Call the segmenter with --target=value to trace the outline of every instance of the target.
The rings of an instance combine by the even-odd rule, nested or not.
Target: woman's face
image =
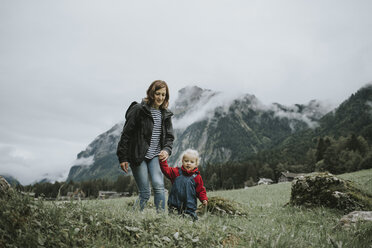
[[[166,95],[166,88],[164,87],[162,88],[158,89],[160,90],[155,91],[154,96],[154,100],[153,107],[157,108],[158,109],[163,103],[165,99]]]

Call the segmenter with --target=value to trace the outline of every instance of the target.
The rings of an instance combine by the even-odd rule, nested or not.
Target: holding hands
[[[160,161],[164,161],[168,159],[169,155],[165,150],[163,150],[157,155],[159,155],[159,159]],[[128,173],[128,167],[129,163],[127,162],[122,162],[121,164],[120,162],[121,169],[126,173]]]
[[[168,159],[169,155],[167,151],[163,150],[159,153],[159,160],[162,162]]]

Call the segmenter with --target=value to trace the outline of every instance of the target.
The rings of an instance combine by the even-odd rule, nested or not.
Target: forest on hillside
[[[338,138],[327,136],[319,138],[310,149],[302,151],[301,154],[289,154],[299,152],[298,150],[291,151],[283,150],[273,150],[263,151],[253,156],[250,156],[243,160],[218,164],[204,164],[199,167],[207,190],[234,189],[252,186],[256,185],[260,178],[268,178],[277,182],[282,172],[304,173],[308,173],[316,171],[327,171],[335,174],[339,174],[372,168],[372,150],[366,139],[360,135],[352,134],[346,137],[342,136]],[[133,177],[122,174],[117,177],[116,181],[112,181],[107,179],[96,179],[80,182],[69,181],[67,182],[56,182],[52,183],[46,182],[26,186],[18,185],[17,188],[21,191],[30,192],[34,192],[36,197],[42,196],[49,198],[56,198],[59,196],[65,196],[69,192],[73,192],[79,189],[85,193],[86,197],[93,198],[98,198],[98,191],[105,191],[128,192],[130,196],[138,191]],[[293,157],[301,156],[301,163],[293,163]],[[169,191],[171,185],[168,179],[165,179],[166,187]]]

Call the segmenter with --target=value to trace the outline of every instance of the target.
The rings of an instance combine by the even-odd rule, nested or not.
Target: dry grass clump
[[[246,216],[246,213],[240,205],[239,203],[220,197],[215,196],[217,197],[210,197],[208,202],[208,206],[206,208],[202,205],[198,206],[197,213],[203,213],[208,212],[217,215],[223,215],[242,216]]]

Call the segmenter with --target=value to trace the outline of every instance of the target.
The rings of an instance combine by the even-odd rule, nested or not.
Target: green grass
[[[363,170],[351,173],[350,173],[339,175],[340,178],[352,181],[356,184],[356,186],[362,189],[366,192],[370,194],[372,194],[372,174],[371,169],[367,170]]]
[[[94,200],[66,203],[34,201],[18,195],[8,200],[1,199],[0,206],[0,247],[371,247],[372,223],[362,223],[348,230],[341,229],[336,225],[343,214],[339,211],[325,208],[317,208],[309,209],[287,205],[290,198],[291,183],[283,183],[272,185],[263,185],[245,189],[211,192],[207,192],[209,197],[216,196],[222,197],[239,203],[245,212],[247,216],[218,216],[208,213],[201,215],[198,221],[192,223],[190,219],[164,213],[159,214],[151,207],[139,212],[132,209],[131,205],[135,197],[107,200]],[[352,181],[362,189],[371,193],[372,169],[339,176]]]

